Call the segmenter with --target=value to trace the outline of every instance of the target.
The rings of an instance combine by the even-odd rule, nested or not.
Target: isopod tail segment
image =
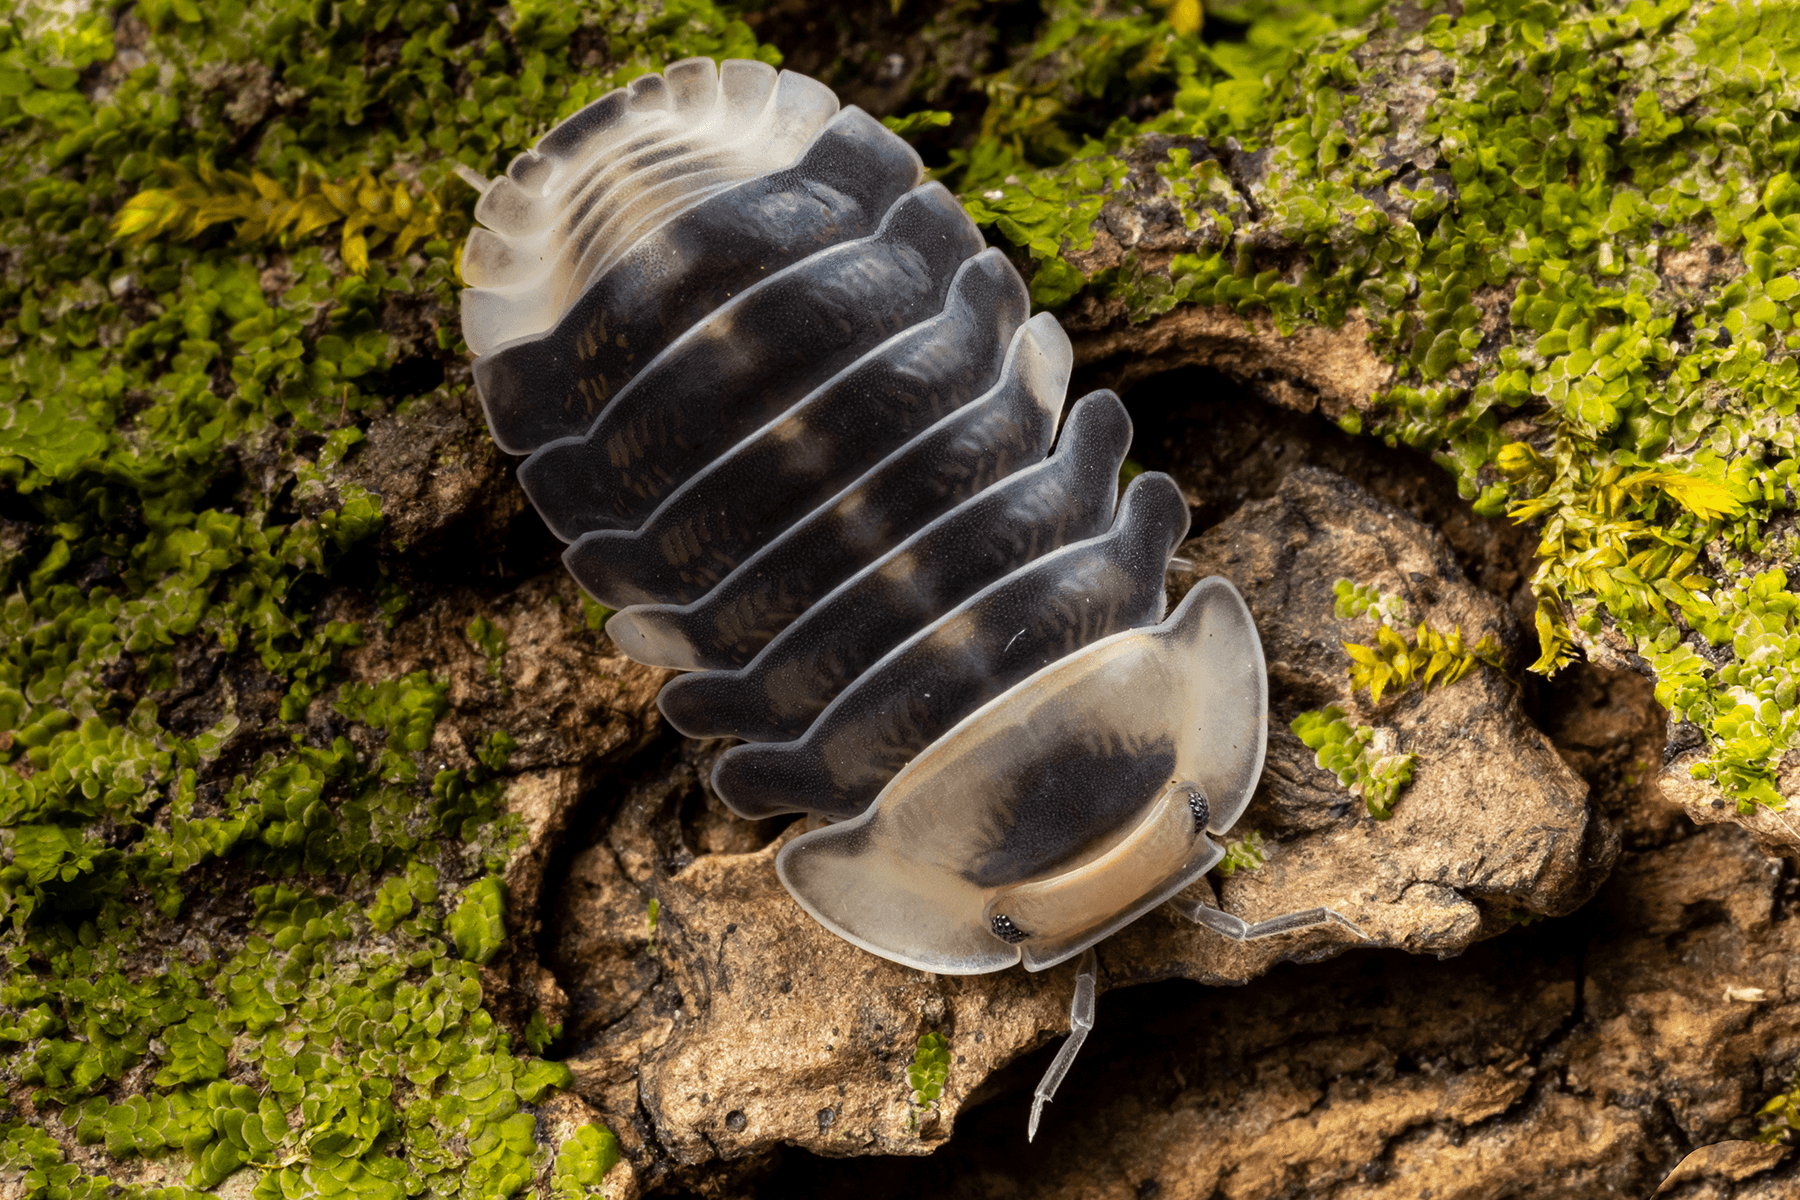
[[[1212,836],[1229,832],[1247,805],[1261,772],[1266,746],[1267,682],[1260,640],[1245,602],[1228,581],[1214,576],[1197,583],[1162,624],[1128,629],[1092,643],[1038,670],[971,712],[904,766],[860,815],[796,837],[776,857],[779,877],[810,915],[847,940],[904,965],[943,974],[979,974],[1019,965],[1041,971],[1075,956],[1194,883],[1225,856]]]

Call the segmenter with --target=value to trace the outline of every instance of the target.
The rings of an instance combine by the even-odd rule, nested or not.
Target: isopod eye
[[[1018,884],[996,890],[986,909],[990,926],[1000,937],[1000,922],[1030,931],[1034,946],[1067,939],[1077,940],[1127,909],[1147,893],[1179,877],[1184,870],[1203,860],[1210,866],[1211,846],[1194,827],[1196,797],[1204,814],[1204,793],[1193,783],[1180,780],[1167,788],[1097,854],[1090,850]]]
[[[991,919],[991,928],[995,936],[1011,945],[1015,945],[1025,940],[1029,935],[1024,931],[1018,928],[1010,918],[1004,915],[995,914]]]
[[[1197,836],[1205,831],[1209,815],[1209,807],[1205,794],[1197,789],[1190,789],[1188,793],[1188,805],[1194,821],[1194,831]]]

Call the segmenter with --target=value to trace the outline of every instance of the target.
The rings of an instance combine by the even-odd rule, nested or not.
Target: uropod
[[[615,612],[606,630],[630,658],[683,670],[658,697],[663,714],[684,735],[744,739],[718,759],[712,784],[740,816],[811,813],[831,822],[791,839],[776,859],[781,882],[809,914],[848,942],[901,964],[949,975],[1043,969],[1080,955],[1069,1037],[1035,1092],[1030,1134],[1093,1023],[1097,942],[1161,903],[1232,939],[1260,938],[1345,918],[1319,907],[1252,924],[1177,895],[1215,865],[1263,770],[1268,689],[1259,635],[1243,600],[1224,578],[1203,579],[1167,614],[1164,575],[1190,521],[1179,488],[1159,472],[1117,486],[1132,424],[1114,393],[1096,390],[1064,408],[1072,348],[1053,316],[1031,316],[1025,283],[900,137],[814,80],[751,61],[687,59],[600,98],[558,125],[483,190],[463,260],[463,330],[491,432],[504,451],[528,456],[518,475],[583,588]]]

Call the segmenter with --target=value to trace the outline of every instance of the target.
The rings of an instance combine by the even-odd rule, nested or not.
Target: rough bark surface
[[[773,879],[772,854],[797,827],[739,821],[723,810],[704,783],[720,745],[664,738],[624,769],[594,772],[572,790],[514,785],[515,803],[576,804],[521,853],[549,863],[535,939],[519,938],[504,970],[526,987],[534,954],[566,997],[564,1045],[581,1100],[622,1136],[628,1156],[609,1179],[609,1194],[1089,1196],[1565,1196],[1649,1193],[1697,1147],[1755,1132],[1749,1115],[1785,1082],[1800,1041],[1800,1009],[1787,1003],[1792,868],[1734,829],[1699,831],[1652,784],[1663,740],[1661,716],[1636,676],[1579,667],[1547,688],[1520,683],[1523,539],[1509,527],[1470,518],[1427,464],[1351,440],[1319,420],[1243,404],[1216,374],[1169,374],[1131,395],[1145,455],[1173,470],[1201,514],[1229,514],[1183,548],[1198,574],[1227,573],[1243,588],[1265,638],[1274,692],[1270,770],[1240,828],[1258,828],[1272,848],[1266,865],[1225,880],[1218,899],[1249,918],[1330,901],[1373,936],[1373,947],[1329,929],[1239,948],[1158,912],[1101,948],[1104,989],[1101,1021],[1034,1147],[1021,1141],[1030,1089],[1067,1024],[1068,970],[952,981],[896,967],[842,944],[806,919]],[[1341,641],[1369,637],[1371,626],[1335,616],[1331,585],[1345,575],[1407,598],[1413,618],[1498,636],[1508,671],[1483,668],[1451,687],[1369,700],[1349,694]],[[1285,728],[1295,713],[1332,702],[1392,735],[1419,764],[1390,821],[1376,823]],[[1687,1162],[1668,1196],[1779,1196],[1791,1169],[1778,1152],[1747,1145]],[[915,1041],[928,1030],[949,1036],[953,1063],[943,1099],[916,1109],[904,1078]],[[660,901],[653,947],[646,909]]]
[[[1122,305],[1088,304],[1068,322],[1078,363],[1104,373],[1119,388],[1127,388],[1146,378],[1186,366],[1201,366],[1222,372],[1268,400],[1301,413],[1316,412],[1335,420],[1392,382],[1393,366],[1376,355],[1369,345],[1370,324],[1359,314],[1352,315],[1340,328],[1314,327],[1283,336],[1266,314],[1244,315],[1215,307],[1184,307],[1142,325],[1127,322]]]
[[[727,815],[705,783],[719,744],[673,742],[634,784],[602,783],[588,823],[571,828],[567,870],[546,898],[539,942],[568,1001],[565,1037],[579,1092],[627,1142],[632,1180],[620,1192],[697,1182],[756,1163],[784,1144],[824,1155],[929,1153],[952,1134],[961,1112],[1007,1064],[1065,1032],[1073,969],[938,979],[873,958],[813,925],[776,883],[772,857],[798,825],[741,822]],[[1177,595],[1203,574],[1224,573],[1238,582],[1258,620],[1270,665],[1274,715],[1266,779],[1236,832],[1255,829],[1267,839],[1268,863],[1195,892],[1251,920],[1325,903],[1346,914],[1369,938],[1367,946],[1335,926],[1237,946],[1163,911],[1145,918],[1101,947],[1103,988],[1181,977],[1212,984],[1244,984],[1278,965],[1388,947],[1448,956],[1538,915],[1568,913],[1591,895],[1618,852],[1617,818],[1592,811],[1587,787],[1525,713],[1519,688],[1504,672],[1485,667],[1455,686],[1359,701],[1349,690],[1342,639],[1369,636],[1372,625],[1337,618],[1332,585],[1346,574],[1406,598],[1419,619],[1507,645],[1515,673],[1523,639],[1505,603],[1467,581],[1443,536],[1340,476],[1307,466],[1183,548],[1193,568],[1171,580]],[[1375,821],[1286,727],[1294,714],[1330,703],[1378,726],[1395,750],[1418,755],[1415,777],[1389,821]],[[943,1032],[954,1055],[944,1096],[933,1106],[914,1106],[904,1075],[918,1037]],[[1003,1105],[1022,1128],[1025,1105]],[[653,897],[660,913],[652,931],[646,911]],[[516,785],[539,805],[547,794]]]

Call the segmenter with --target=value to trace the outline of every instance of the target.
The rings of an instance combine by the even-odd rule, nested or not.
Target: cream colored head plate
[[[942,974],[981,974],[1019,963],[1038,971],[1077,954],[1192,883],[1224,855],[1207,834],[1229,830],[1247,805],[1262,768],[1266,741],[1267,681],[1260,641],[1245,603],[1228,581],[1215,577],[1199,582],[1163,624],[1112,635],[1048,666],[975,711],[913,760],[860,817],[797,837],[778,855],[779,876],[801,905],[820,922],[851,942],[897,962]]]

